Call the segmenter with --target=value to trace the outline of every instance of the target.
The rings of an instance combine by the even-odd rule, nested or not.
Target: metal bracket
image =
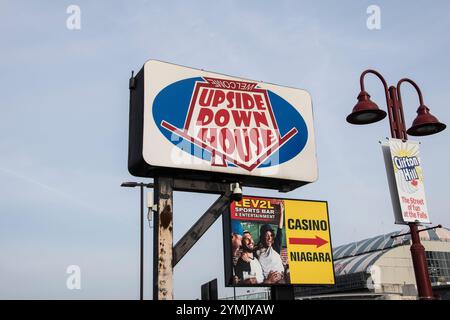
[[[173,249],[173,258],[172,263],[174,267],[195,244],[203,235],[210,227],[221,215],[223,211],[228,205],[230,201],[231,191],[227,189],[227,192],[219,197],[197,221],[185,234],[176,244]],[[227,185],[229,189],[229,185],[227,184]]]
[[[177,179],[173,179],[173,189],[176,191],[183,191],[203,193],[219,194],[223,194],[228,191],[229,191],[230,185],[229,183],[222,183],[210,182],[197,180]]]
[[[416,232],[421,232],[429,230],[438,228],[442,228],[442,226],[440,223],[439,225],[432,227],[427,228],[419,230]],[[411,232],[407,232],[407,233],[400,234],[398,235],[394,235],[390,237],[392,239],[406,235],[411,234]]]
[[[136,80],[134,76],[134,71],[132,70],[131,76],[129,80],[129,89],[130,91],[135,89],[136,87]]]

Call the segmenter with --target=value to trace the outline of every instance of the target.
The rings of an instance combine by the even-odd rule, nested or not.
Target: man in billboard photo
[[[241,248],[242,246],[242,252],[235,266],[235,280],[234,280],[236,284],[261,284],[264,280],[262,269],[259,261],[255,258],[253,253],[255,248],[253,238],[250,232],[246,231],[243,236],[242,241]]]
[[[276,235],[271,225],[267,224],[262,225],[260,229],[260,237],[256,251],[256,256],[258,259],[262,268],[264,277],[266,279],[270,279],[270,283],[277,283],[282,281],[285,275],[285,271],[280,253],[281,253],[284,211],[284,206],[282,201],[280,201],[280,218]]]
[[[243,233],[244,231],[240,221],[234,220],[232,220],[232,226],[231,224],[232,230],[231,234],[232,246],[232,253],[233,265],[236,265],[236,263],[240,255],[240,251],[242,242]]]

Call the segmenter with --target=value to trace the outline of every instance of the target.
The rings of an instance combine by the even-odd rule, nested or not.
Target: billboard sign
[[[309,93],[304,90],[286,87],[199,70],[153,60],[146,62],[141,70],[136,76],[136,88],[131,91],[130,115],[129,170],[132,175],[150,177],[169,172],[177,176],[220,181],[241,182],[249,186],[273,188],[288,191],[317,179],[317,167],[313,128],[312,102]]]
[[[396,224],[406,224],[410,222],[430,223],[428,211],[426,202],[422,168],[419,153],[419,142],[407,140],[405,141],[390,138],[387,142],[382,142],[382,147],[393,207],[395,220]]]
[[[265,286],[298,284],[312,284],[331,285],[335,283],[329,220],[328,215],[327,202],[321,201],[283,199],[248,196],[244,196],[241,201],[231,203],[228,219],[224,221],[224,226],[229,227],[224,229],[225,255],[225,282],[227,286]]]

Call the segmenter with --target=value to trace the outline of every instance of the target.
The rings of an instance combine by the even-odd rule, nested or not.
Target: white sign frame
[[[137,88],[131,91],[129,171],[135,176],[153,177],[160,174],[168,174],[188,178],[218,181],[238,181],[248,186],[270,188],[277,189],[281,191],[290,191],[302,185],[318,180],[318,175],[311,95],[305,90],[235,77],[181,66],[155,60],[148,60],[136,77]],[[251,170],[238,166],[212,165],[212,160],[208,161],[185,152],[177,147],[162,134],[160,125],[155,122],[153,114],[154,102],[159,93],[172,84],[191,78],[218,78],[232,81],[254,83],[258,90],[272,92],[283,99],[298,112],[306,125],[308,137],[302,150],[287,161],[266,167],[253,166]],[[174,127],[173,137],[187,140],[182,131]],[[169,125],[167,121],[165,129]]]

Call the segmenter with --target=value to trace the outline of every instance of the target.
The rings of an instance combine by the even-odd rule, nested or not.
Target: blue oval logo
[[[171,84],[159,92],[154,101],[152,108],[153,118],[161,133],[173,144],[188,154],[210,162],[212,166],[226,166],[243,168],[249,172],[257,168],[276,166],[292,159],[304,149],[308,138],[308,132],[306,124],[303,118],[297,110],[283,98],[269,90],[259,88],[257,83],[204,77],[196,77],[182,80]]]

